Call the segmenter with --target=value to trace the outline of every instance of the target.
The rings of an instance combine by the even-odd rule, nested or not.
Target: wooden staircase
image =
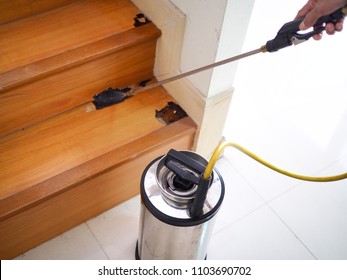
[[[181,149],[191,149],[197,127],[188,116],[168,125],[163,124],[155,118],[155,110],[160,110],[173,100],[162,87],[143,92],[116,105],[96,110],[92,102],[93,96],[110,87],[121,88],[153,78],[153,71],[156,43],[161,33],[152,22],[134,28],[134,18],[141,12],[127,0],[97,0],[75,1],[62,0],[38,1],[0,1],[0,256],[2,260],[12,258],[130,198],[139,193],[140,176],[146,165],[155,158],[166,153],[170,148]]]

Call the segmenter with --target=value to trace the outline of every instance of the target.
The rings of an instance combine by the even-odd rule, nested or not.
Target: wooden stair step
[[[155,28],[153,24],[149,24],[140,28],[132,29],[119,33],[81,47],[75,48],[31,63],[22,67],[18,67],[14,69],[0,73],[0,93],[8,90],[47,76],[75,67],[81,64],[89,62],[93,60],[136,45],[158,38],[160,34],[159,30]]]
[[[51,179],[111,151],[119,148],[164,126],[154,116],[156,110],[163,108],[171,99],[162,89],[158,88],[153,91],[140,94],[121,103],[99,110],[93,110],[93,104],[86,104],[76,109],[28,128],[9,135],[0,139],[0,156],[1,160],[0,171],[0,197],[1,201],[0,212],[1,217],[17,210],[14,202],[20,202],[22,208],[23,200],[19,198],[22,193],[26,193],[32,189],[40,189],[42,183],[46,191],[37,193],[38,197],[25,197],[30,199],[26,205],[41,199],[40,195],[48,196],[60,190],[65,186],[50,184]],[[85,176],[90,176],[91,170],[85,170]],[[100,170],[108,168],[106,161]],[[82,172],[77,172],[77,176],[83,176]],[[5,205],[14,209],[8,209]]]
[[[196,129],[194,123],[187,117],[175,123],[165,126],[155,118],[155,111],[165,107],[172,99],[163,88],[157,88],[139,94],[119,104],[99,110],[93,110],[91,103],[0,139],[0,244],[7,244],[0,249],[0,258],[11,258],[70,228],[100,213],[138,193],[141,173],[147,164],[156,157],[167,152],[170,148],[183,149],[191,149]],[[67,223],[46,215],[47,211],[58,211],[59,208]],[[11,229],[16,232],[15,228],[25,223],[25,228],[16,233],[8,234]],[[105,194],[95,197],[95,192],[109,192],[110,197],[105,200]],[[86,213],[81,214],[82,209],[89,208]],[[74,212],[72,222],[68,217]],[[83,185],[93,190],[86,191]],[[55,210],[46,210],[52,206]],[[43,225],[37,226],[38,220]],[[47,233],[47,222],[50,226]],[[83,201],[80,206],[78,200]],[[71,199],[70,193],[74,193]]]
[[[34,70],[18,69],[2,75],[6,80],[15,79],[17,84],[24,79],[16,79],[17,75],[34,80],[28,83],[0,93],[0,135],[22,128],[70,109],[88,101],[96,94],[110,87],[124,87],[140,81],[152,78],[156,41],[158,34],[157,30],[152,24],[129,31],[125,34],[116,35],[122,43],[116,45],[118,39],[108,38],[94,44],[88,49],[88,53],[82,57],[78,55],[85,50],[81,49],[70,51],[64,55],[65,59],[61,59],[61,55],[35,63]],[[42,76],[42,79],[35,80],[37,76]],[[134,44],[134,36],[138,42]],[[123,41],[129,37],[129,41]],[[102,49],[100,54],[99,47]]]
[[[2,73],[64,52],[68,50],[83,46],[96,41],[133,28],[133,19],[140,11],[127,0],[86,0],[82,1],[75,1],[69,5],[19,20],[0,25],[0,46],[1,52],[0,67]]]
[[[0,135],[22,128],[70,109],[92,99],[92,96],[109,87],[120,87],[152,77],[156,40],[160,35],[160,31],[151,23],[134,29],[134,17],[140,11],[127,1],[88,0],[76,2],[58,9],[6,24],[0,25],[0,72]],[[36,38],[37,32],[42,37]]]
[[[28,0],[22,1],[24,0],[10,0],[12,1],[4,0],[0,0],[0,11],[2,11],[0,14],[0,24],[7,23],[7,22],[16,20],[46,11],[66,5],[74,1],[75,0],[54,0],[46,1]]]

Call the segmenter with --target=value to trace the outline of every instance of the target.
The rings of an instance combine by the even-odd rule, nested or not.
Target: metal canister
[[[167,155],[157,158],[148,165],[144,171],[141,180],[141,210],[139,232],[139,236],[136,247],[136,259],[206,259],[208,245],[212,232],[217,213],[222,203],[224,196],[224,181],[215,168],[210,179],[204,180],[202,176],[207,164],[207,160],[192,151],[180,151],[170,150]]]

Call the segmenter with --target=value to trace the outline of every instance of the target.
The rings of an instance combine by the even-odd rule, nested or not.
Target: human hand
[[[299,25],[300,30],[305,30],[313,26],[316,21],[322,16],[330,14],[338,9],[343,7],[347,4],[347,0],[309,0],[298,12],[295,19],[304,18],[303,22]],[[326,24],[325,29],[327,34],[331,35],[338,31],[342,31],[343,27],[343,20],[339,20],[336,24],[330,23]],[[317,34],[312,37],[316,40],[322,39],[322,34]]]

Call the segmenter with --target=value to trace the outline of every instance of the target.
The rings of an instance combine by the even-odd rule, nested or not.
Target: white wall
[[[240,52],[254,0],[170,0],[175,6],[185,14],[186,20],[184,37],[182,48],[180,67],[180,72],[186,72],[237,54]],[[221,138],[232,95],[232,88],[237,64],[220,67],[220,69],[213,69],[188,77],[184,81],[176,82],[171,86],[166,87],[173,96],[195,121],[198,125],[198,134],[195,144],[195,151],[208,158],[219,142]]]
[[[172,3],[186,15],[186,27],[181,57],[181,71],[184,72],[236,55],[240,52],[247,28],[250,14],[255,0],[171,0]],[[231,63],[231,64],[206,71],[187,78],[205,97],[209,96],[213,96],[231,88],[233,84],[237,63]]]
[[[232,57],[241,53],[249,22],[255,0],[234,0],[232,1],[228,1],[226,8],[219,41],[218,46],[216,61],[220,61]],[[218,67],[214,68],[209,90],[209,96],[213,96],[229,89],[234,86],[235,75],[238,67],[238,62],[234,62]]]
[[[184,72],[215,62],[222,25],[227,2],[227,0],[172,0],[170,1],[186,15],[186,27],[181,56],[181,71]],[[204,96],[208,96],[209,89],[212,70],[208,70],[201,73],[191,76],[187,78],[201,93]]]

